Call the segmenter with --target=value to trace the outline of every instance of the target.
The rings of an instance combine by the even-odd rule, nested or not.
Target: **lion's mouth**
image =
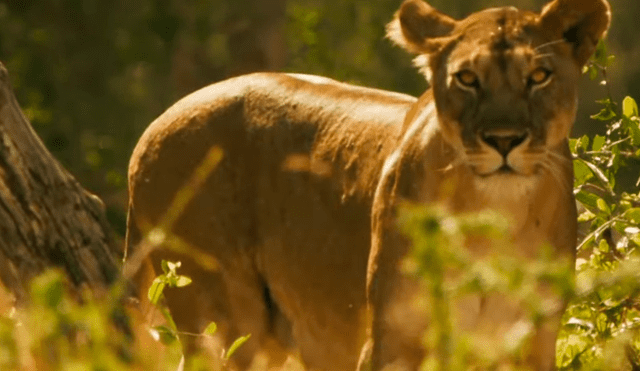
[[[505,163],[501,167],[497,169],[494,173],[501,174],[512,174],[516,173],[515,169],[514,169],[509,165]]]
[[[493,176],[510,175],[524,175],[505,162],[501,166],[496,169],[491,171],[487,171],[483,172],[476,168],[477,167],[472,167],[474,173],[482,178],[488,178]]]
[[[475,175],[480,177],[503,176],[530,176],[535,174],[544,161],[544,152],[536,148],[525,147],[523,143],[518,147],[506,154],[501,154],[497,151],[486,148],[466,150],[462,157],[462,163],[466,165]]]

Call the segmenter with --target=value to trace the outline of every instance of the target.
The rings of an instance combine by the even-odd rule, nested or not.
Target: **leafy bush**
[[[408,274],[418,277],[424,284],[427,294],[423,303],[429,310],[430,326],[424,339],[428,355],[421,369],[434,371],[475,369],[486,370],[496,369],[507,370],[514,369],[525,360],[526,354],[523,350],[529,346],[536,328],[559,316],[565,303],[572,291],[572,270],[567,261],[559,261],[546,251],[535,261],[528,261],[513,248],[507,237],[508,221],[495,212],[486,212],[453,216],[444,209],[437,207],[429,209],[418,206],[403,209],[400,218],[400,223],[413,241],[413,251],[405,262],[404,266]],[[476,245],[482,240],[488,254],[468,250],[465,243],[470,239]],[[480,305],[480,297],[491,306],[478,317],[474,317]],[[506,317],[515,312],[528,314],[505,325]],[[542,298],[539,293],[543,288],[556,294]]]
[[[600,102],[604,108],[591,118],[606,123],[607,130],[605,136],[584,137],[572,140],[570,144],[574,155],[574,170],[575,174],[574,193],[581,206],[579,218],[584,234],[577,247],[576,282],[575,298],[565,313],[565,322],[558,343],[557,365],[560,370],[584,369],[589,370],[622,369],[624,362],[636,369],[640,366],[640,337],[638,331],[640,320],[639,282],[640,260],[637,250],[640,245],[640,194],[637,190],[640,180],[636,182],[631,193],[618,183],[619,173],[629,162],[640,158],[640,119],[636,102],[632,97],[623,98],[621,108],[609,96]],[[592,63],[586,70],[593,80],[600,71],[605,77],[604,84],[608,84],[605,73],[612,60],[601,42]]]
[[[90,370],[159,370],[161,365],[178,364],[181,354],[180,345],[166,346],[155,341],[141,324],[143,320],[138,313],[125,314],[120,299],[122,295],[119,287],[114,287],[109,293],[84,292],[79,296],[68,291],[68,286],[63,273],[56,270],[51,270],[36,278],[31,284],[29,305],[17,310],[13,309],[0,315],[0,369],[5,370],[71,371]]]

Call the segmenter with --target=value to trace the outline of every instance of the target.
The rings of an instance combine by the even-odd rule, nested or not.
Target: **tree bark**
[[[106,219],[104,206],[99,198],[84,190],[80,185],[47,150],[23,114],[13,93],[7,70],[0,62],[0,280],[20,300],[26,296],[29,280],[49,267],[58,267],[67,273],[70,282],[77,288],[86,284],[90,287],[105,287],[114,281],[118,275],[121,250],[116,247],[110,227]]]

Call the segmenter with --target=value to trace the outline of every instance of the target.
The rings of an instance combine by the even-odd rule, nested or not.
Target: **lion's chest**
[[[423,199],[428,204],[441,204],[456,214],[463,214],[487,211],[494,211],[506,219],[508,236],[511,241],[516,244],[526,257],[534,257],[538,249],[545,241],[549,241],[549,231],[553,229],[552,222],[553,215],[552,206],[557,203],[557,196],[554,192],[544,191],[544,181],[537,177],[525,177],[507,174],[488,177],[479,177],[466,171],[457,171],[434,182],[426,182],[424,188],[432,188],[439,189],[431,200]],[[479,250],[484,250],[484,244],[480,244]],[[433,191],[423,193],[434,195]]]
[[[499,175],[486,178],[476,178],[472,185],[475,202],[479,207],[494,210],[502,214],[510,220],[510,230],[515,233],[519,232],[526,227],[527,222],[531,205],[535,198],[537,182],[535,178],[509,175]]]

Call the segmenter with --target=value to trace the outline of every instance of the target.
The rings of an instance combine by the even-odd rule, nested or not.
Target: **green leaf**
[[[31,286],[32,299],[33,299],[50,308],[57,308],[64,298],[65,285],[63,276],[59,272],[51,270],[37,277],[32,281]]]
[[[616,116],[615,112],[610,108],[608,107],[604,107],[606,108],[601,109],[601,111],[594,115],[590,116],[592,119],[600,121],[608,121],[614,119]]]
[[[570,149],[573,154],[576,154],[577,152],[578,139],[573,138],[569,138],[569,145]]]
[[[610,55],[606,58],[606,62],[605,65],[607,66],[611,66],[614,62],[616,57],[614,56],[616,55]]]
[[[609,252],[610,248],[610,247],[606,240],[603,239],[599,241],[598,248],[601,252],[605,253]]]
[[[594,219],[596,215],[590,211],[588,210],[586,210],[578,216],[578,222],[582,223],[587,222]]]
[[[593,65],[591,66],[590,67],[588,71],[589,73],[589,79],[593,81],[594,80],[597,78],[598,74],[598,69],[594,66]]]
[[[168,327],[163,325],[158,325],[160,326],[156,326],[149,330],[151,333],[154,339],[158,340],[165,345],[169,345],[178,340],[178,337],[176,333]]]
[[[603,313],[599,313],[596,319],[596,328],[599,333],[603,333],[607,330],[609,321],[608,320],[607,316]]]
[[[601,198],[598,198],[596,202],[597,206],[599,210],[609,214],[611,213],[611,211],[609,207],[605,201]]]
[[[638,232],[634,230],[629,232],[630,236],[629,237],[635,244],[640,246],[640,233],[638,233]]]
[[[640,208],[631,208],[624,213],[624,217],[632,221],[633,223],[640,224]]]
[[[598,135],[596,135],[593,140],[592,145],[592,150],[595,151],[600,151],[604,145],[606,141],[606,137]]]
[[[249,339],[251,335],[249,333],[248,335],[237,338],[232,345],[231,345],[226,353],[224,358],[227,360],[234,354],[237,349]]]
[[[192,280],[187,276],[178,276],[176,281],[175,283],[175,287],[183,287],[188,285],[191,284]]]
[[[155,278],[148,290],[148,299],[152,304],[156,305],[162,296],[163,291],[166,285],[165,280],[163,276],[160,276]]]
[[[577,200],[583,204],[586,207],[592,210],[598,210],[597,201],[599,197],[591,193],[590,193],[583,191],[579,191],[575,196]]]
[[[636,117],[632,119],[625,119],[625,125],[631,137],[631,141],[633,146],[637,146],[640,145],[640,120]]]
[[[576,187],[585,184],[589,179],[593,178],[594,174],[593,173],[588,166],[581,161],[577,160],[574,160],[574,184]]]
[[[565,369],[571,365],[589,346],[589,344],[585,336],[579,336],[575,334],[569,334],[563,341],[558,341],[558,353],[560,356],[556,358],[556,365],[560,368]]]
[[[586,135],[584,135],[578,140],[577,144],[578,148],[582,149],[582,151],[586,151],[588,150],[590,138]]]
[[[172,329],[173,332],[177,334],[177,326],[169,310],[166,306],[157,306],[162,315],[165,319],[169,328]]]
[[[597,45],[593,57],[592,57],[595,62],[603,66],[606,66],[608,54],[606,44],[603,40],[600,40]]]
[[[215,322],[211,322],[204,330],[202,334],[211,336],[215,334],[217,330],[217,326]]]
[[[161,267],[164,273],[164,274],[168,274],[170,271],[169,264],[168,266],[168,262],[169,261],[163,260],[161,262]]]
[[[638,106],[634,99],[630,96],[626,96],[623,100],[622,107],[622,111],[624,116],[628,118],[632,118],[633,117],[638,116]]]

